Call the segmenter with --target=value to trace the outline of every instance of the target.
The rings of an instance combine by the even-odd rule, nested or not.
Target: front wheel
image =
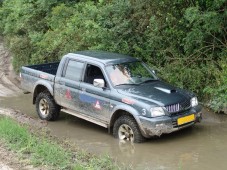
[[[45,120],[56,120],[59,116],[60,111],[60,107],[56,104],[52,96],[47,92],[42,92],[40,93],[39,93],[36,99],[36,110],[40,119]]]
[[[134,143],[140,143],[145,141],[145,139],[142,135],[138,126],[136,122],[133,117],[126,115],[122,115],[124,116],[119,117],[114,124],[113,131],[114,138],[115,137],[120,139],[120,140],[133,142]]]

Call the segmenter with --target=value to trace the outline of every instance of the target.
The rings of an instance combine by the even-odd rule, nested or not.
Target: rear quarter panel
[[[48,85],[53,87],[54,81],[55,76],[44,72],[39,71],[29,68],[26,67],[22,67],[21,72],[21,87],[25,92],[29,92],[33,93],[36,85],[40,82],[43,82],[40,84],[47,85]]]

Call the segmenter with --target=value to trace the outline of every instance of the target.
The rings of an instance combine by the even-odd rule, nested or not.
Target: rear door
[[[79,93],[80,85],[84,68],[84,63],[80,61],[72,59],[68,59],[68,60],[65,65],[65,69],[63,69],[61,77],[56,78],[55,85],[55,97],[59,104],[63,107],[69,109],[78,111],[79,109]]]

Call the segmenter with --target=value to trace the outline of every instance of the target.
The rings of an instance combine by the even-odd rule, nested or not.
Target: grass
[[[7,146],[11,149],[22,155],[27,157],[32,165],[36,166],[43,165],[50,167],[47,169],[65,169],[82,170],[86,169],[93,170],[100,170],[104,169],[106,170],[119,169],[119,167],[114,164],[111,159],[107,156],[103,156],[99,157],[91,155],[89,153],[79,150],[75,152],[65,147],[54,140],[46,136],[39,133],[35,134],[30,132],[28,126],[18,124],[17,122],[9,118],[4,117],[0,117],[0,137]]]

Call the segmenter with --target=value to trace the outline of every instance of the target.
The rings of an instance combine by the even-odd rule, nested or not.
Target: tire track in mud
[[[16,75],[14,74],[13,69],[11,62],[11,58],[12,59],[9,52],[8,52],[4,46],[3,39],[4,38],[0,37],[0,97],[6,97],[15,96],[22,91],[14,84],[19,84],[19,81]]]

